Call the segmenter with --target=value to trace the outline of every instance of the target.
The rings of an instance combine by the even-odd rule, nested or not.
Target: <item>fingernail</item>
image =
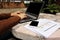
[[[19,14],[21,13],[16,13]]]

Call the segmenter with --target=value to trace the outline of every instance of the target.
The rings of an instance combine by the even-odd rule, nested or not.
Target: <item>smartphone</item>
[[[34,26],[37,27],[39,22],[37,21],[32,21],[30,24],[30,26]]]

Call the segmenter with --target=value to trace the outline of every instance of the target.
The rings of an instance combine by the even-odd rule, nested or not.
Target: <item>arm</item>
[[[4,20],[0,20],[0,35],[5,32],[9,29],[13,27],[15,25],[22,19],[27,17],[25,13],[22,13],[18,11],[18,12],[11,13],[11,16],[10,14],[11,18],[10,16],[9,18]]]
[[[0,34],[1,34],[7,31],[7,30],[11,28],[19,22],[20,18],[21,17],[15,16],[13,17],[11,17],[7,19],[0,21]]]
[[[1,14],[0,15],[0,20],[9,18],[11,15],[10,13],[7,14],[3,13]]]

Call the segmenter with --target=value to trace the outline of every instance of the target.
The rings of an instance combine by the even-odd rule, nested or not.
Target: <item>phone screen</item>
[[[30,26],[36,26],[36,28],[39,22],[37,21],[32,21],[30,24]]]

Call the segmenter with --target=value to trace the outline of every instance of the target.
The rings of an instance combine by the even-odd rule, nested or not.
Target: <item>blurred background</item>
[[[27,8],[29,5],[30,2],[44,2],[44,7],[43,7],[43,10],[41,12],[44,12],[44,13],[57,13],[57,12],[60,12],[60,0],[0,0],[0,9],[14,9],[15,10],[15,9],[18,9],[19,10],[20,8]],[[14,9],[14,8],[16,8]]]

